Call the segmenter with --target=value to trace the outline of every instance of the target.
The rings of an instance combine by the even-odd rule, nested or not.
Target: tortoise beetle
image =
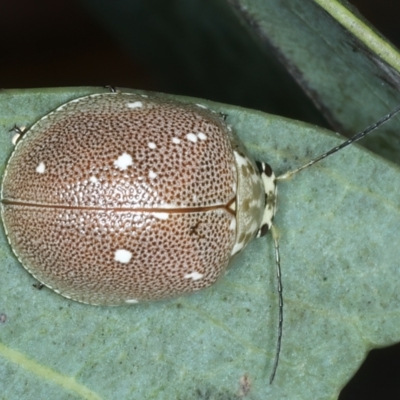
[[[115,305],[162,299],[196,291],[212,285],[229,265],[232,259],[257,235],[265,235],[271,226],[275,210],[276,190],[275,177],[269,165],[255,162],[222,116],[202,106],[164,99],[160,97],[117,92],[90,95],[67,102],[35,123],[18,142],[6,168],[1,189],[2,219],[11,248],[21,263],[37,280],[61,295],[80,302],[98,305]]]

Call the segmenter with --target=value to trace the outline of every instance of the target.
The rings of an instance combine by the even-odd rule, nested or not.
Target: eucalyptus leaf
[[[9,248],[3,230],[0,239],[1,278],[0,283],[0,369],[2,396],[8,399],[54,398],[61,399],[237,399],[244,397],[251,399],[335,399],[344,385],[355,372],[371,348],[388,345],[400,340],[400,312],[398,227],[400,223],[400,175],[398,167],[356,146],[352,146],[279,184],[278,212],[275,221],[280,233],[280,246],[284,295],[284,326],[281,358],[274,384],[268,384],[276,349],[278,303],[273,244],[270,236],[254,241],[225,276],[211,288],[188,296],[167,301],[120,307],[95,307],[70,301],[45,288],[38,290],[32,286],[36,281],[19,265]],[[255,158],[269,163],[278,175],[299,165],[339,143],[341,139],[329,132],[306,124],[259,112],[197,99],[184,98],[224,113]],[[12,149],[9,130],[15,124],[29,126],[42,116],[66,101],[86,94],[108,90],[97,88],[7,90],[0,93],[0,154],[1,174]]]
[[[228,0],[241,18],[258,37],[265,47],[273,47],[286,67],[335,129],[347,134],[352,134],[367,124],[372,123],[400,102],[400,55],[397,49],[369,24],[359,14],[347,1],[331,0]],[[372,151],[400,164],[400,120],[388,126],[383,127],[379,134],[368,137],[364,142]]]

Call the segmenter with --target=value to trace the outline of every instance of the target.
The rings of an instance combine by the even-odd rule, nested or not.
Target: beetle
[[[213,284],[229,265],[236,254],[242,251],[255,236],[266,234],[271,225],[275,207],[276,192],[275,177],[270,167],[255,162],[221,115],[199,105],[188,104],[152,96],[116,92],[90,95],[66,103],[35,123],[17,144],[6,168],[1,189],[2,219],[10,245],[22,265],[40,282],[62,295],[77,301],[97,305],[116,305],[167,298],[199,290]]]

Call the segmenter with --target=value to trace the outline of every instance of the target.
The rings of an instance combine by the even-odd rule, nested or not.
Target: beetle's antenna
[[[295,169],[287,172],[277,177],[278,180],[282,180],[287,179],[291,177],[302,170],[309,167],[325,158],[351,144],[361,139],[371,132],[373,131],[389,120],[400,111],[400,106],[399,106],[383,117],[378,121],[352,137],[338,146],[337,146],[326,152],[302,166]]]
[[[278,232],[272,224],[271,231],[274,242],[276,267],[277,286],[279,301],[279,313],[278,332],[275,358],[272,371],[270,378],[270,383],[271,385],[275,377],[278,365],[281,348],[282,337],[283,329],[283,289],[281,276],[280,255],[279,247]]]
[[[303,165],[291,171],[285,173],[276,178],[278,180],[282,180],[290,178],[295,174],[311,166],[329,156],[355,142],[365,137],[365,136],[379,127],[389,120],[399,112],[400,112],[400,104],[399,106],[376,122],[347,140]],[[275,358],[272,371],[270,378],[270,383],[271,385],[275,377],[279,361],[281,347],[283,327],[283,289],[281,276],[280,255],[278,237],[278,233],[273,225],[269,225],[273,237],[275,250],[276,271],[277,281],[277,286],[279,301],[279,313],[278,332]],[[275,215],[276,200],[273,206],[272,216]],[[274,193],[276,198],[276,188]]]

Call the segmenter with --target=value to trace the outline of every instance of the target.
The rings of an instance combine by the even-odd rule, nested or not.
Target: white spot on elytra
[[[134,304],[139,303],[139,300],[135,299],[129,299],[125,300],[125,303],[130,304]]]
[[[196,106],[198,106],[200,108],[207,109],[207,107],[205,105],[201,104],[196,104]]]
[[[173,143],[176,144],[180,144],[180,142],[181,142],[179,138],[175,137],[173,137],[172,140]]]
[[[117,251],[116,249],[115,255],[114,257],[115,261],[125,264],[129,262],[130,261],[132,257],[132,253],[130,251],[123,249],[118,249]]]
[[[157,146],[156,145],[154,142],[149,142],[148,145],[150,149],[156,149]]]
[[[97,183],[98,181],[98,180],[95,176],[91,176],[89,179],[90,182],[93,183]]]
[[[167,213],[159,212],[155,212],[157,213],[152,213],[152,214],[155,218],[163,220],[167,220],[169,218],[169,214]]]
[[[42,174],[45,172],[45,166],[44,162],[40,162],[36,168],[36,172]]]
[[[143,106],[143,103],[141,101],[137,101],[135,102],[131,102],[127,103],[127,107],[131,109],[140,108],[144,107]]]
[[[123,153],[122,155],[118,157],[118,159],[114,161],[114,165],[115,167],[120,169],[121,170],[126,170],[128,167],[133,165],[133,161],[132,156],[126,153]]]
[[[190,133],[186,135],[187,139],[192,142],[195,143],[196,143],[198,138],[197,139],[197,135],[193,133]]]
[[[196,143],[198,140],[199,139],[203,141],[207,139],[207,135],[202,132],[197,132],[199,133],[190,133],[186,135],[186,138],[190,141],[194,143]]]
[[[231,222],[230,223],[229,229],[232,230],[236,230],[236,218],[232,218]]]
[[[184,278],[189,279],[193,279],[191,280],[195,281],[200,279],[205,275],[198,272],[195,271],[191,273],[185,275]]]
[[[150,170],[149,174],[149,178],[151,179],[155,179],[157,176],[157,175],[154,171]]]

